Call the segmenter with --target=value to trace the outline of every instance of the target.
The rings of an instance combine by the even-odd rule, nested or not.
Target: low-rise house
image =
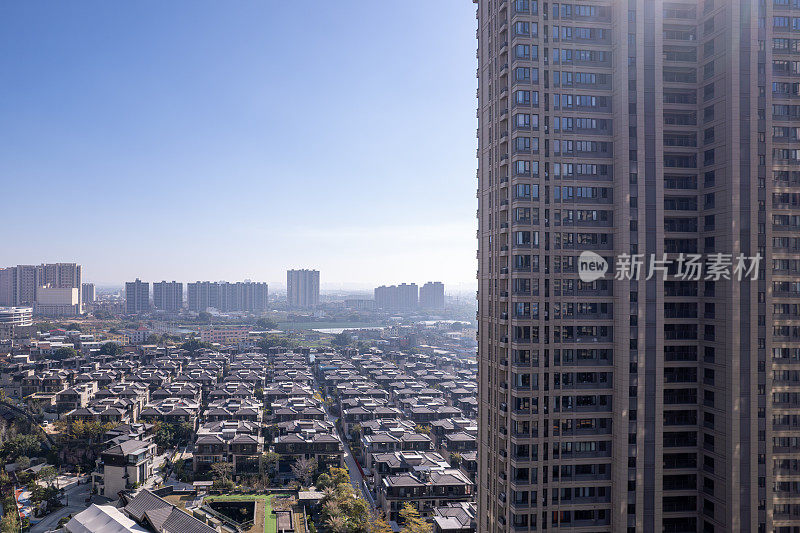
[[[477,528],[477,514],[474,503],[460,502],[448,503],[447,505],[435,508],[432,518],[433,526],[433,533],[474,533]]]
[[[159,533],[217,533],[218,530],[190,515],[146,489],[133,496],[124,495],[123,500],[126,504],[122,511],[138,523],[152,531]]]
[[[378,489],[378,506],[382,508],[389,520],[398,521],[399,513],[405,503],[410,503],[416,507],[422,517],[428,517],[433,516],[435,508],[445,506],[452,502],[467,502],[473,500],[474,490],[474,483],[459,469],[442,469],[419,469],[412,473],[405,473],[384,477]]]
[[[101,453],[98,465],[98,472],[93,473],[93,484],[97,484],[98,494],[114,499],[119,492],[132,489],[146,482],[153,474],[156,445],[148,440],[131,439],[114,446]]]
[[[264,438],[259,435],[260,425],[247,421],[228,420],[207,423],[202,425],[198,430],[195,442],[193,464],[195,473],[206,471],[215,463],[224,462],[231,463],[236,474],[257,472],[259,458],[263,451]]]
[[[97,391],[97,384],[94,382],[84,382],[65,389],[56,394],[56,406],[59,413],[67,412],[79,408],[86,407],[93,398]]]
[[[340,440],[335,435],[328,433],[316,433],[312,431],[304,431],[300,433],[291,433],[276,438],[273,447],[274,451],[281,455],[279,470],[284,477],[290,476],[292,464],[302,458],[315,460],[319,469],[325,472],[330,466],[341,467],[343,463],[343,446]]]

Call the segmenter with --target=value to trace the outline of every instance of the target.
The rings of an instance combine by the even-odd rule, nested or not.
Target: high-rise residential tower
[[[560,530],[650,532],[745,531],[787,533],[800,530],[800,332],[798,252],[800,248],[800,89],[800,3],[794,0],[586,0],[568,3],[527,0],[478,0],[479,379],[479,532]],[[680,254],[701,254],[707,268],[713,254],[761,258],[754,277],[739,279],[678,277]],[[667,259],[668,272],[615,279],[615,268],[626,255],[643,254],[644,261]],[[605,277],[583,282],[578,274],[578,258],[586,250],[605,258],[611,268]]]
[[[83,283],[81,292],[82,294],[82,301],[84,305],[93,304],[96,298],[96,289],[94,283]]]
[[[268,309],[268,283],[247,281],[234,283],[226,282],[196,282],[187,284],[187,306],[190,311],[199,312],[204,311],[209,308],[213,308],[223,312],[235,312],[240,311],[257,313]]]
[[[307,308],[316,307],[319,303],[319,280],[320,272],[315,270],[300,269],[302,270],[287,270],[287,302],[290,307],[297,308]]]
[[[435,310],[439,310],[444,309],[445,304],[444,293],[444,284],[441,282],[426,282],[419,290],[419,306],[424,309]]]
[[[178,312],[182,309],[183,303],[183,283],[174,281],[170,282],[163,281],[153,283],[153,308],[173,313]]]
[[[420,292],[418,286],[414,283],[403,283],[399,285],[383,286],[374,289],[375,306],[380,309],[391,310],[399,310],[409,311],[416,310],[419,306]]]
[[[127,314],[136,314],[149,311],[150,309],[149,282],[143,282],[138,278],[132,282],[126,282],[125,287],[126,298],[125,309]]]

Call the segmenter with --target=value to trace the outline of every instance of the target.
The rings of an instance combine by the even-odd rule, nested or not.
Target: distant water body
[[[387,328],[380,326],[373,326],[371,327],[362,327],[340,328],[329,328],[313,329],[313,331],[326,334],[340,334],[346,331],[369,330],[382,330]]]

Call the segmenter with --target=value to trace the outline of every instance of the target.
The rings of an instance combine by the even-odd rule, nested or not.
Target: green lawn
[[[275,515],[272,512],[272,508],[271,501],[275,494],[271,494],[269,495],[228,495],[208,496],[205,500],[212,501],[251,501],[253,500],[265,502],[264,529],[265,533],[277,533],[277,523]]]

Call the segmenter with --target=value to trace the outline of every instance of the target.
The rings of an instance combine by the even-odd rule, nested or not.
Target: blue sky
[[[148,280],[245,279],[284,282],[286,267],[320,268],[323,285],[341,282],[363,284],[440,279],[450,283],[475,284],[475,147],[475,5],[463,0],[297,2],[259,1],[115,1],[47,2],[18,0],[0,3],[0,175],[4,218],[0,265],[49,261],[79,261],[87,280],[111,284],[138,276]]]

